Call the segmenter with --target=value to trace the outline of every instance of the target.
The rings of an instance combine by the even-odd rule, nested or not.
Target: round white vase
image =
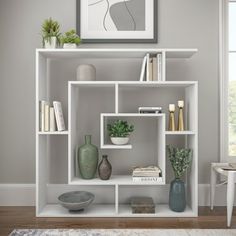
[[[112,143],[116,145],[124,145],[128,143],[129,141],[129,137],[110,137]]]
[[[64,49],[76,49],[77,47],[78,46],[74,43],[64,43],[63,46]]]
[[[82,64],[78,66],[77,71],[77,80],[80,81],[95,81],[96,79],[96,69],[93,65],[89,64]]]

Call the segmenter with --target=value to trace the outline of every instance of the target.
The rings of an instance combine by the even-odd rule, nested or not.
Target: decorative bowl
[[[83,210],[89,206],[93,201],[95,197],[92,193],[84,191],[71,191],[73,192],[68,192],[64,193],[58,197],[58,199],[61,205],[71,211],[79,211]]]
[[[129,141],[129,137],[109,137],[111,138],[111,142],[116,145],[124,145],[128,143]]]

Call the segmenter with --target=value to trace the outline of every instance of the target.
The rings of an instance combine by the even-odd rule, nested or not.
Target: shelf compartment
[[[86,180],[79,178],[75,178],[68,184],[75,185],[122,185],[127,186],[132,185],[136,186],[137,185],[162,185],[164,184],[163,180],[162,182],[154,182],[150,181],[140,182],[134,182],[131,175],[112,175],[110,179],[105,181],[98,178],[95,178],[91,180]]]
[[[169,208],[168,204],[156,204],[155,211],[155,213],[153,214],[133,214],[132,211],[131,206],[127,204],[122,204],[124,205],[119,205],[119,217],[195,217],[198,215],[188,206],[187,206],[184,212],[179,212],[181,213],[175,212],[174,212]]]
[[[39,217],[110,217],[115,215],[116,214],[115,209],[115,205],[111,204],[92,204],[86,209],[82,212],[78,213],[72,213],[70,212],[65,208],[58,204],[48,204],[36,215]]]

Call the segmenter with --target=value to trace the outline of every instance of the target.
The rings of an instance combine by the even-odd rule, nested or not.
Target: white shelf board
[[[88,208],[81,212],[73,213],[70,212],[65,208],[58,204],[47,204],[43,209],[37,216],[40,217],[105,217],[114,216],[115,214],[115,203],[114,205],[96,204],[91,204]]]
[[[112,175],[110,179],[108,180],[102,180],[98,178],[93,178],[95,179],[88,180],[77,178],[72,179],[72,181],[68,184],[73,185],[103,185],[101,186],[108,185],[121,185],[125,186],[132,185],[136,186],[137,185],[163,185],[166,183],[162,182],[154,182],[150,181],[140,182],[135,182],[132,180],[132,176],[128,175]]]
[[[184,212],[175,212],[171,210],[170,209],[168,205],[169,204],[157,204],[155,208],[155,213],[151,214],[132,214],[132,210],[130,205],[119,205],[119,211],[118,215],[121,217],[195,217],[196,215],[192,209],[188,206],[186,208]]]
[[[38,134],[41,135],[68,135],[69,132],[67,131],[56,131],[52,132],[48,131],[50,132],[45,132],[39,131]]]
[[[132,145],[131,144],[121,145],[106,144],[105,145],[101,145],[101,147],[99,148],[104,149],[132,149]]]
[[[165,131],[165,134],[168,135],[194,135],[197,133],[193,131]]]
[[[56,59],[63,58],[111,58],[109,59],[116,58],[142,58],[148,53],[154,53],[152,54],[165,52],[167,58],[191,58],[198,50],[194,48],[173,49],[169,48],[155,48],[151,47],[141,48],[105,48],[87,48],[82,46],[76,49],[64,49],[60,48],[56,49],[37,49],[37,53],[39,53],[45,57],[48,58],[58,58]]]

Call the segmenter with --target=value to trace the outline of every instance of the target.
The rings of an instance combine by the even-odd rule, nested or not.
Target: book
[[[162,107],[139,107],[138,109],[139,113],[161,113],[162,111]]]
[[[65,124],[63,114],[61,102],[55,101],[53,101],[53,105],[55,112],[55,116],[56,120],[57,128],[58,131],[62,131],[65,130]]]
[[[44,115],[45,113],[44,126],[44,131],[47,132],[49,131],[49,121],[50,123],[49,118],[49,109],[50,107],[48,101],[45,105],[45,111]]]
[[[49,110],[49,122],[50,120],[49,125],[49,130],[52,132],[56,131],[56,127],[55,116],[55,112],[53,107],[50,107]]]
[[[44,132],[45,130],[45,107],[46,101],[43,100],[39,102],[39,124],[40,122],[39,127],[40,131]]]
[[[160,54],[157,54],[157,79],[158,81],[162,81],[163,80],[162,75],[162,54],[158,53]]]
[[[146,81],[149,81],[149,67],[150,55],[148,52],[146,55],[147,60],[146,63]]]
[[[156,166],[150,166],[146,167],[142,167],[134,168],[133,171],[132,176],[135,177],[161,177],[162,173],[160,168]]]
[[[132,180],[135,182],[156,182],[160,183],[163,182],[163,178],[161,177],[132,177]]]
[[[150,57],[149,60],[149,74],[148,81],[153,81],[153,58]]]
[[[157,81],[157,55],[155,55],[152,60],[153,60],[152,70],[154,71],[152,73],[153,77],[153,81]]]
[[[140,81],[144,81],[145,79],[145,74],[147,61],[147,57],[146,55],[143,59],[141,70],[140,77]]]

